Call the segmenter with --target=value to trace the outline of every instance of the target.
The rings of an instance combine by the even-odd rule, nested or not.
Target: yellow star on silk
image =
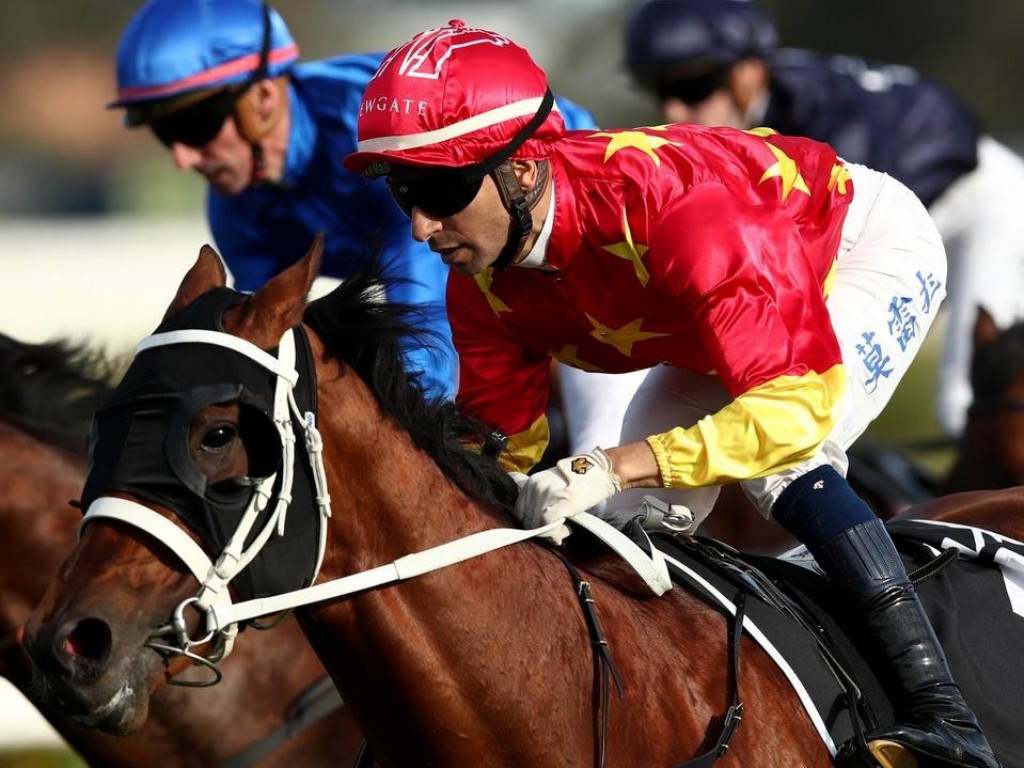
[[[633,130],[625,130],[612,132],[598,132],[590,135],[590,137],[606,137],[610,138],[604,157],[606,163],[616,152],[628,148],[635,148],[647,155],[654,161],[655,165],[660,166],[661,161],[655,150],[665,145],[678,145],[679,143],[665,138],[649,135],[641,131]]]
[[[588,319],[595,328],[590,335],[598,341],[612,345],[615,349],[627,357],[631,357],[632,346],[636,342],[651,338],[666,336],[670,334],[663,333],[645,332],[640,330],[644,318],[638,318],[617,329],[607,327],[594,318],[587,314]]]
[[[650,276],[642,261],[642,257],[648,249],[646,245],[634,243],[625,208],[622,212],[622,227],[626,240],[610,245],[602,246],[603,249],[618,257],[629,261],[633,264],[636,275],[641,285],[646,286]]]
[[[746,132],[755,136],[766,137],[776,135],[777,131],[769,127],[756,127],[747,130]]]
[[[491,285],[493,281],[493,267],[489,267],[474,275],[473,277],[479,288],[483,292],[488,303],[497,316],[504,312],[511,312],[511,308],[498,297],[491,292]]]
[[[552,353],[551,356],[563,363],[582,370],[590,372],[599,372],[603,370],[599,367],[581,360],[578,356],[578,347],[575,345],[563,345],[561,350]]]
[[[832,168],[827,189],[831,191],[837,187],[840,194],[847,194],[847,183],[852,179],[849,171],[845,164],[838,163]]]
[[[767,168],[758,183],[762,183],[768,179],[778,177],[782,182],[782,201],[786,200],[791,192],[795,189],[810,195],[810,191],[795,162],[779,148],[765,141],[765,144],[778,161]]]

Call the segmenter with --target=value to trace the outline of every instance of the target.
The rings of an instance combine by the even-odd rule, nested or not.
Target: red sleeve
[[[501,429],[509,438],[510,467],[526,471],[541,458],[548,441],[546,413],[550,389],[550,358],[523,346],[514,340],[500,319],[500,313],[488,303],[488,298],[473,279],[453,271],[448,280],[447,303],[454,344],[459,357],[459,386],[455,401],[465,413]]]

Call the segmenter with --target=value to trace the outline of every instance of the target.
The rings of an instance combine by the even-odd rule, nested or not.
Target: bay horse
[[[362,740],[350,717],[323,682],[325,674],[294,621],[286,621],[271,634],[251,632],[240,641],[238,652],[223,664],[224,682],[213,688],[164,687],[153,698],[146,723],[133,735],[117,736],[78,724],[73,716],[41,707],[42,714],[87,763],[114,768],[146,765],[177,766],[350,766]],[[32,700],[31,667],[14,638],[76,542],[81,513],[67,503],[80,494],[86,471],[85,439],[93,411],[112,389],[106,376],[115,367],[88,349],[62,341],[31,345],[0,334],[0,627],[0,673]]]
[[[224,611],[272,612],[295,597],[296,616],[363,731],[373,754],[383,766],[673,766],[715,747],[730,700],[730,623],[724,613],[681,588],[656,597],[622,559],[582,547],[561,554],[515,526],[509,513],[517,489],[489,450],[475,451],[466,444],[487,434],[448,403],[428,402],[402,365],[398,308],[379,302],[371,277],[351,277],[331,294],[308,305],[306,297],[319,268],[323,243],[318,239],[306,255],[250,296],[229,291],[221,259],[206,245],[186,275],[156,334],[145,340],[112,399],[98,412],[91,470],[83,496],[88,522],[75,549],[26,626],[24,643],[36,664],[38,691],[50,704],[80,712],[102,712],[106,722],[139,723],[148,697],[187,664],[183,657],[166,659],[151,648],[152,638],[176,637],[183,651],[205,652],[230,623]],[[832,755],[778,666],[745,634],[737,656],[746,714],[718,765],[830,767]],[[223,606],[224,581],[210,576],[197,596],[195,578],[158,535],[202,562],[215,559],[232,532],[215,530],[228,515],[273,544],[297,532],[288,566],[259,571],[245,591],[266,594]],[[307,499],[291,508],[278,492],[286,487]],[[289,452],[306,458],[298,467],[280,458]],[[159,487],[139,485],[144,475],[160,476]],[[285,584],[278,594],[262,590],[273,581]],[[449,564],[436,570],[423,563],[431,559]],[[608,694],[609,674],[622,688]]]
[[[954,461],[940,488],[941,494],[1024,485],[1024,322],[1018,322],[1001,330],[987,311],[979,306],[973,332],[971,379],[973,398],[962,435],[957,442]]]

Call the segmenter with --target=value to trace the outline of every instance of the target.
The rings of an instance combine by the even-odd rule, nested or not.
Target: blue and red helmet
[[[126,109],[125,123],[130,126],[139,125],[191,101],[205,92],[286,74],[299,57],[298,47],[285,23],[278,13],[258,0],[149,0],[138,11],[125,29],[118,47],[116,67],[118,96],[108,107]]]
[[[748,58],[768,59],[777,48],[777,34],[773,20],[751,0],[648,0],[638,6],[629,19],[626,28],[626,67],[639,83],[649,82],[665,70],[700,65],[724,66]]]

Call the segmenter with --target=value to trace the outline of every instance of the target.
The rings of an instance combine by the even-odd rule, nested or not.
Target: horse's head
[[[201,608],[230,599],[233,590],[249,598],[307,585],[315,575],[321,521],[290,520],[286,537],[283,518],[293,493],[313,507],[303,469],[296,478],[288,461],[295,442],[291,421],[315,412],[315,381],[300,325],[308,291],[321,263],[322,242],[319,238],[305,256],[250,297],[225,289],[226,275],[218,255],[207,246],[184,278],[156,333],[143,342],[120,384],[95,416],[90,442],[89,471],[81,500],[86,513],[79,542],[26,626],[25,645],[38,668],[37,689],[45,703],[88,724],[121,733],[135,731],[146,719],[149,695],[192,663],[225,654],[233,637],[204,631]],[[275,358],[279,347],[295,356],[297,362]]]
[[[1024,484],[1024,323],[1019,322],[1001,329],[990,314],[979,306],[974,327],[971,372],[972,401],[954,463],[940,488],[942,494],[973,490],[1006,488]]]

